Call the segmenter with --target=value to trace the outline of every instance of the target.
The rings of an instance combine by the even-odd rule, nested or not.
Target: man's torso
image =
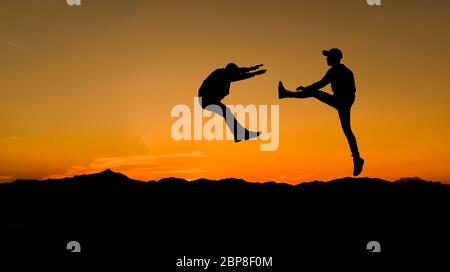
[[[219,101],[229,94],[230,85],[230,81],[227,77],[224,69],[217,69],[211,73],[203,82],[199,90],[198,96],[208,100],[217,100]]]
[[[326,75],[331,83],[332,90],[335,96],[341,97],[342,96],[355,96],[356,88],[354,78],[352,71],[342,64],[338,66],[329,69]]]

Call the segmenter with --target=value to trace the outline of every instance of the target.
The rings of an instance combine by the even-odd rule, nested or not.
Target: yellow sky
[[[291,88],[312,83],[321,78],[328,68],[320,51],[337,46],[345,52],[343,62],[356,74],[357,100],[353,108],[352,124],[366,165],[362,175],[393,180],[404,176],[419,176],[426,179],[450,181],[450,126],[450,50],[448,1],[382,1],[382,7],[369,7],[364,0],[226,1],[191,1],[83,0],[81,7],[68,7],[64,0],[33,1],[2,0],[0,8],[0,182],[20,178],[43,178],[94,172],[109,168],[143,180],[174,176],[192,179],[201,177],[212,178],[236,177],[254,181],[276,180],[296,183],[311,180],[326,180],[351,175],[352,163],[348,147],[339,125],[335,111],[312,99],[279,101],[276,96],[276,86],[279,79]],[[213,69],[225,66],[229,61],[245,66],[264,63],[269,71],[266,75],[233,84],[230,95],[223,102],[230,104],[255,104],[280,105],[280,146],[275,152],[260,152],[260,142],[214,142],[174,141],[169,132],[175,119],[170,116],[171,108],[178,103],[193,106],[193,99],[202,81]]]

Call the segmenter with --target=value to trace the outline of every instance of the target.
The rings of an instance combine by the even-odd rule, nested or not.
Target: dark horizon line
[[[445,185],[450,185],[450,183],[444,182],[442,181],[426,180],[416,176],[407,177],[403,177],[396,180],[387,180],[379,178],[369,177],[343,177],[325,181],[318,180],[302,181],[294,184],[285,182],[273,181],[248,181],[242,178],[231,177],[218,179],[199,178],[191,180],[189,180],[182,178],[170,176],[158,179],[159,180],[139,180],[130,178],[126,175],[120,172],[116,172],[108,168],[104,170],[99,172],[87,174],[81,174],[59,178],[36,179],[34,178],[20,178],[13,180],[5,182],[0,182],[0,184],[7,184],[14,183],[18,181],[56,181],[61,180],[72,179],[78,177],[97,175],[121,175],[131,181],[144,182],[159,182],[167,179],[171,179],[182,180],[188,182],[192,182],[200,180],[214,181],[231,180],[240,180],[249,183],[261,184],[266,183],[286,184],[295,186],[304,183],[309,183],[318,182],[325,183],[343,180],[375,180],[387,182],[392,183],[398,183],[410,181],[438,183]]]

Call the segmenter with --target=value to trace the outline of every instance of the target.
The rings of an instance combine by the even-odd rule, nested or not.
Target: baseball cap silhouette
[[[333,48],[328,50],[323,50],[322,54],[325,56],[329,57],[330,56],[334,56],[340,59],[343,58],[343,54],[341,50],[337,48]]]

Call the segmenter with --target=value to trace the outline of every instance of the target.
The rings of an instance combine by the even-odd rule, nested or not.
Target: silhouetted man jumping
[[[340,62],[343,56],[342,51],[336,48],[332,49],[323,51],[323,55],[327,57],[327,64],[331,67],[320,81],[306,87],[301,86],[297,88],[297,92],[292,92],[285,89],[281,81],[279,83],[278,90],[279,98],[306,98],[313,97],[334,108],[338,111],[342,129],[347,139],[353,156],[354,168],[353,175],[357,176],[362,172],[364,161],[360,156],[358,149],[357,142],[351,128],[350,119],[351,108],[354,102],[356,89],[353,72]],[[333,95],[320,90],[320,89],[331,83]]]
[[[259,75],[264,74],[267,70],[257,70],[264,65],[262,64],[247,68],[243,67],[238,67],[235,63],[230,63],[224,68],[220,68],[213,71],[203,82],[199,90],[198,94],[202,108],[216,113],[222,116],[226,121],[227,125],[234,136],[234,141],[238,142],[242,140],[248,140],[259,136],[261,132],[250,131],[242,127],[240,123],[236,119],[230,109],[220,101],[229,94],[230,86],[232,82],[247,79]]]

